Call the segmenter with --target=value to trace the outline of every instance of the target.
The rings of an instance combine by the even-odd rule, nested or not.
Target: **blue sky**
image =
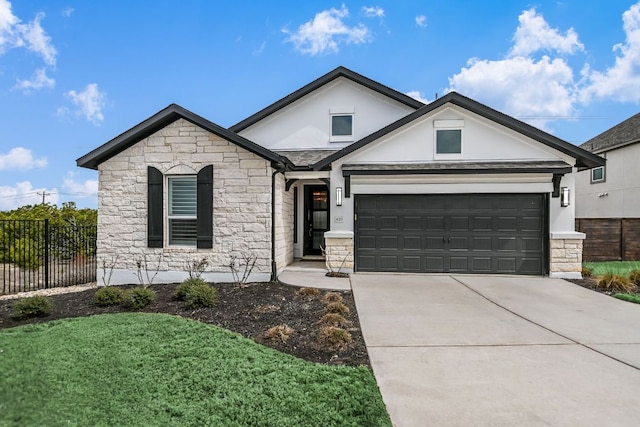
[[[452,89],[525,121],[578,145],[640,111],[640,4],[629,1],[400,1],[271,1],[116,1],[0,0],[0,211],[42,201],[42,192],[49,203],[72,201],[83,207],[97,207],[97,172],[77,168],[74,160],[174,102],[220,125],[230,126],[340,65],[428,102]]]

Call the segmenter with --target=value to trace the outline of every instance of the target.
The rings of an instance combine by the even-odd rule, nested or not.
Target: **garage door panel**
[[[545,266],[544,252],[548,244],[548,237],[545,232],[545,196],[540,194],[454,194],[436,195],[356,195],[356,271],[454,272],[487,273],[544,274]]]

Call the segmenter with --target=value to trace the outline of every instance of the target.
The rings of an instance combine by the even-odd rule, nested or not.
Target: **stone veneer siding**
[[[276,174],[275,189],[275,253],[276,251],[275,259],[278,273],[285,267],[293,262],[294,252],[293,254],[294,238],[293,234],[294,228],[294,215],[293,190],[286,191],[285,184],[285,178],[281,173]]]
[[[326,256],[325,259],[327,270],[335,272],[353,272],[354,262],[354,242],[353,237],[332,237],[325,235]]]
[[[183,119],[179,119],[99,165],[98,268],[98,283],[102,285],[103,266],[115,266],[110,284],[137,283],[137,262],[146,258],[151,275],[155,272],[159,260],[159,272],[155,283],[177,281],[186,277],[186,263],[207,256],[210,262],[206,278],[210,280],[232,280],[228,264],[232,255],[252,254],[258,257],[253,271],[253,280],[268,280],[271,272],[271,168],[268,161],[242,148]],[[167,243],[167,221],[164,226],[165,239],[164,248],[147,248],[147,166],[157,167],[164,175],[195,174],[206,165],[213,165],[213,249],[198,249],[194,247],[169,247]],[[166,216],[167,185],[165,179],[164,194]]]
[[[550,255],[550,269],[549,276],[560,278],[582,278],[582,257],[583,239],[550,239],[551,252]]]

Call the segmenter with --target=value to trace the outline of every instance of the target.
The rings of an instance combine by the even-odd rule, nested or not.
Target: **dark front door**
[[[545,271],[545,249],[547,245],[545,237],[545,196],[541,194],[441,194],[431,195],[357,195],[355,200],[357,217],[355,229],[356,245],[356,271],[490,273],[542,275]]]
[[[328,190],[326,186],[321,185],[319,186],[305,186],[305,216],[304,249],[304,255],[321,255],[321,246],[324,247],[324,234],[329,228],[329,209]]]

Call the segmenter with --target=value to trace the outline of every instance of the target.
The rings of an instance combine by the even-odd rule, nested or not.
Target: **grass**
[[[234,426],[391,426],[371,369],[364,367],[330,366],[310,363],[257,344],[227,330],[174,316],[159,314],[126,313],[67,319],[6,329],[0,332],[0,426],[56,425]]]
[[[608,273],[617,274],[622,276],[626,276],[633,270],[640,269],[640,261],[608,261],[606,262],[584,262],[583,266],[590,268],[593,276],[600,276]]]
[[[618,293],[614,295],[615,298],[634,303],[639,304],[640,304],[640,295],[638,294],[637,294]]]

